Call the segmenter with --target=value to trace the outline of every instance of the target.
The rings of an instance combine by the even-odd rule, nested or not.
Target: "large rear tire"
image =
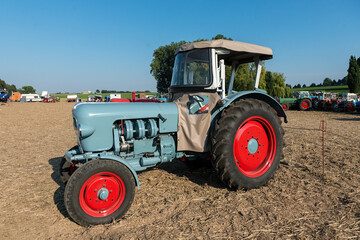
[[[309,110],[312,106],[312,104],[310,100],[308,99],[301,99],[299,102],[299,109],[303,111]]]
[[[252,189],[266,184],[273,176],[279,165],[280,160],[283,156],[283,138],[284,132],[281,126],[281,122],[276,113],[267,103],[254,99],[246,99],[233,103],[226,109],[222,112],[221,116],[216,123],[212,140],[213,163],[221,179],[229,188],[236,189]]]
[[[66,186],[64,194],[64,200],[65,206],[71,218],[80,225],[85,226],[110,223],[124,215],[130,207],[133,201],[135,193],[135,181],[133,176],[129,169],[121,163],[111,160],[92,160],[85,164],[72,174]]]

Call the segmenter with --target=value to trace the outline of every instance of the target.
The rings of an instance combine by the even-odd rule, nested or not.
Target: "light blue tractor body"
[[[70,150],[65,153],[66,159],[70,162],[84,163],[92,159],[112,159],[120,162],[127,166],[134,176],[139,187],[139,181],[136,173],[165,162],[169,162],[177,158],[181,158],[185,154],[188,156],[195,156],[202,153],[185,153],[176,149],[178,122],[178,109],[176,103],[79,103],[74,106],[73,111],[73,123],[77,138],[79,148],[75,150]],[[273,98],[260,89],[250,91],[245,91],[230,95],[214,108],[211,115],[212,121],[211,129],[215,121],[223,109],[230,105],[232,102],[247,98],[258,99],[266,102],[275,109],[279,117],[284,117],[286,123],[287,121],[286,115],[280,104]],[[126,143],[122,143],[123,139]]]

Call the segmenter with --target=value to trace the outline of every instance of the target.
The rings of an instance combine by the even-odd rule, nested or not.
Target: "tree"
[[[312,87],[316,87],[316,85],[317,84],[313,83],[309,86]]]
[[[285,84],[285,78],[283,74],[281,73],[266,71],[265,77],[266,85],[266,90],[268,94],[274,97],[290,97],[291,95],[291,88]]]
[[[303,84],[302,88],[306,88],[306,84]]]
[[[329,78],[325,78],[323,81],[323,86],[331,86],[332,80]]]
[[[0,89],[6,89],[10,92],[9,93],[14,92],[18,91],[17,90],[16,86],[14,84],[10,85],[5,82],[4,80],[0,79]]]
[[[171,84],[172,72],[175,59],[175,54],[177,47],[186,43],[184,40],[179,42],[173,42],[169,45],[161,46],[154,51],[153,55],[153,59],[150,65],[151,69],[150,73],[152,74],[157,82],[157,92],[167,92],[170,85]]]
[[[232,40],[232,38],[225,37],[224,35],[220,34],[217,35],[211,39],[214,40],[223,39],[228,40]]]
[[[355,56],[351,56],[349,61],[349,65],[347,78],[347,82],[350,92],[355,93],[356,93],[360,92],[360,58],[356,60],[356,58]]]
[[[31,86],[23,86],[23,87],[19,89],[19,92],[23,94],[27,94],[36,93],[36,90]]]
[[[100,92],[99,88],[98,90],[97,88],[96,93],[99,94]]]

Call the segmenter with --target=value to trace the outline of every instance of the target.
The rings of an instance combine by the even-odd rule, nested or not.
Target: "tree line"
[[[331,79],[327,77],[324,79],[322,83],[317,84],[313,83],[308,86],[310,87],[314,87],[331,86],[341,86],[348,85],[349,89],[350,92],[355,93],[359,93],[360,91],[360,56],[358,59],[354,56],[350,56],[349,63],[348,72],[347,76],[343,77],[342,79],[334,80]],[[293,88],[304,88],[308,87],[306,84],[301,85],[300,83],[296,85],[295,84]]]
[[[176,49],[180,46],[189,42],[183,41],[173,42],[165,46],[161,46],[154,50],[152,61],[150,65],[151,69],[150,71],[157,83],[157,91],[161,93],[166,93],[171,84],[173,65],[174,65]],[[260,75],[259,88],[264,89],[268,92],[269,95],[279,97],[287,97],[291,96],[291,88],[285,84],[285,77],[283,73],[279,73],[267,71],[262,61],[262,70]],[[239,66],[236,72],[234,81],[233,90],[238,91],[244,91],[253,89],[256,72],[255,64],[249,63],[247,64],[243,64]],[[231,67],[226,66],[226,86],[227,88],[231,73]],[[219,34],[214,37],[211,40],[223,39],[232,40],[232,39]],[[208,39],[199,39],[193,42],[210,40]]]
[[[31,86],[23,86],[20,88],[18,90],[14,84],[7,84],[4,80],[0,79],[0,89],[5,89],[9,91],[9,93],[15,92],[19,92],[23,94],[27,94],[36,93],[36,90]]]
[[[293,88],[297,88],[314,87],[331,86],[340,86],[347,85],[347,76],[344,77],[344,78],[336,80],[334,78],[333,80],[327,77],[323,80],[323,82],[318,84],[314,83],[312,83],[308,86],[305,84],[301,85],[300,83],[296,85],[293,86]]]

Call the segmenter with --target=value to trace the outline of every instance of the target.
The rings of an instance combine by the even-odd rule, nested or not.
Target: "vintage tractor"
[[[71,218],[82,226],[108,223],[121,217],[130,207],[134,198],[136,185],[139,189],[140,185],[137,173],[165,162],[171,162],[175,159],[192,159],[203,156],[208,156],[217,173],[226,186],[232,189],[250,189],[259,187],[267,183],[273,176],[283,155],[283,137],[284,131],[281,126],[281,116],[287,123],[287,116],[279,103],[258,87],[261,70],[260,62],[272,58],[272,52],[270,48],[229,40],[213,40],[186,44],[179,47],[176,53],[171,85],[167,103],[78,103],[73,108],[73,123],[78,145],[67,151],[61,164],[61,177],[66,185],[64,193],[64,204]],[[254,62],[257,69],[253,91],[236,92],[232,91],[236,70],[240,64]],[[232,67],[227,92],[225,87],[225,64]]]
[[[353,112],[355,111],[357,102],[358,102],[358,98],[357,94],[353,93],[345,93],[341,94],[341,100],[338,104],[337,109],[333,109],[336,111]]]
[[[316,109],[321,110],[327,111],[331,110],[335,105],[337,108],[338,101],[336,93],[326,92],[324,92],[323,91],[321,100],[318,101],[316,105]]]
[[[308,110],[312,108],[312,102],[310,98],[310,93],[307,91],[298,91],[293,93],[294,97],[297,98],[296,105],[300,110],[304,111]]]
[[[298,92],[293,92],[293,97],[291,98],[279,98],[278,100],[284,110],[287,110],[291,108],[295,108],[299,109],[303,111],[308,110],[312,107],[312,102],[310,98],[310,95],[308,91],[296,91]]]
[[[4,102],[4,103],[8,102],[10,96],[9,95],[8,91],[5,89],[0,89],[0,102]]]

